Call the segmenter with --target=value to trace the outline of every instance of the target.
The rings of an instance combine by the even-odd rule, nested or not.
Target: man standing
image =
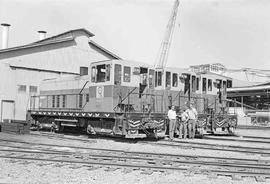
[[[174,106],[171,106],[171,108],[168,112],[169,126],[169,136],[170,140],[173,140],[174,136],[175,129],[176,119],[176,115],[177,117],[176,113],[175,108]]]
[[[182,134],[183,136],[183,138],[186,139],[187,135],[187,123],[189,119],[187,118],[189,118],[187,112],[183,110],[179,111],[181,112],[179,120],[179,138],[182,139]]]
[[[195,136],[195,127],[197,119],[198,114],[196,109],[193,106],[192,108],[192,104],[189,102],[187,102],[187,106],[188,110],[187,108],[186,112],[188,115],[188,120],[189,118],[188,122],[189,138],[193,139]]]

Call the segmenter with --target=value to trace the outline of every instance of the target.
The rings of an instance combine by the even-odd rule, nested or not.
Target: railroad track
[[[146,169],[152,171],[159,171],[176,170],[187,171],[194,174],[198,173],[212,175],[230,175],[234,178],[236,174],[238,177],[247,176],[252,176],[259,180],[265,180],[266,178],[270,178],[270,160],[257,160],[233,158],[228,159],[221,157],[214,157],[182,155],[162,154],[138,152],[128,152],[119,150],[88,148],[80,147],[80,149],[87,149],[89,153],[80,153],[77,148],[75,152],[67,151],[60,151],[49,149],[45,145],[43,148],[27,147],[24,145],[19,146],[7,145],[0,148],[0,158],[16,160],[25,160],[33,162],[41,161],[45,162],[67,164],[78,164],[87,167],[91,167],[94,165],[119,168]]]
[[[243,146],[233,145],[218,144],[214,143],[209,143],[193,142],[181,140],[177,141],[161,140],[163,141],[151,142],[143,141],[140,143],[149,144],[162,146],[177,147],[193,149],[213,150],[220,151],[231,152],[235,152],[249,154],[256,154],[261,155],[266,157],[270,157],[270,148],[254,147]]]
[[[269,144],[270,142],[270,138],[262,137],[264,138],[260,137],[245,136],[234,138],[228,137],[224,137],[210,136],[206,136],[202,139],[210,140],[221,141],[228,141],[241,142],[250,143],[254,143]]]
[[[211,150],[229,152],[235,152],[247,154],[256,154],[261,155],[266,157],[270,157],[270,148],[254,147],[243,146],[229,145],[222,144],[210,143],[192,142],[188,140],[187,141],[183,140],[176,141],[160,140],[158,141],[138,141],[138,143],[148,144],[160,146],[178,147],[184,149],[196,149]],[[74,140],[81,141],[87,143],[91,142],[90,141],[90,140],[86,138],[70,138],[63,136],[65,135],[51,134],[40,135],[42,136],[46,136],[53,137],[58,139],[67,140]],[[257,137],[245,136],[248,138],[255,138]],[[224,139],[220,138],[221,139],[223,140]]]

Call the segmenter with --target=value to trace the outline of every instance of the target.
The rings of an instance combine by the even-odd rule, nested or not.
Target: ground
[[[157,184],[174,184],[178,183],[193,184],[217,184],[248,184],[259,183],[252,177],[247,177],[240,180],[235,180],[230,177],[224,176],[219,176],[216,178],[212,178],[206,175],[198,174],[193,174],[186,172],[175,171],[161,172],[151,172],[149,173],[142,169],[136,170],[132,170],[121,168],[116,170],[109,168],[96,166],[92,167],[81,165],[70,164],[64,165],[54,163],[42,162],[30,162],[21,160],[19,161],[1,158],[0,161],[0,184],[5,183],[34,183],[77,183],[124,184],[128,183]],[[3,133],[0,133],[0,139],[3,138],[14,140],[20,140],[29,141],[37,143],[45,143],[59,145],[66,145],[69,150],[68,146],[79,146],[103,148],[110,148],[129,151],[135,151],[159,153],[184,154],[195,155],[217,155],[227,157],[256,158],[260,160],[261,156],[255,155],[248,155],[237,153],[227,153],[209,150],[201,150],[181,148],[173,148],[161,146],[150,145],[134,141],[121,141],[118,139],[108,139],[93,138],[85,139],[88,141],[58,139],[57,137],[39,136],[31,134],[29,135],[19,135]],[[269,136],[270,130],[238,130],[238,135],[244,135]],[[196,139],[190,141],[197,142],[206,142],[206,140]],[[270,179],[267,179],[264,183],[270,183]],[[65,137],[73,137],[68,135]]]

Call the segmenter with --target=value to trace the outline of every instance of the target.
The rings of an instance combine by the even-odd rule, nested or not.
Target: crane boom
[[[165,36],[161,44],[161,46],[159,52],[158,58],[155,64],[155,68],[157,69],[161,69],[163,70],[167,63],[168,55],[169,55],[169,51],[171,43],[173,33],[176,20],[178,9],[179,4],[179,0],[175,0],[172,13],[171,14],[169,21],[166,27],[166,31]]]

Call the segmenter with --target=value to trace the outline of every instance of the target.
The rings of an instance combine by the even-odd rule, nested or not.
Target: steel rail
[[[87,161],[85,160],[81,161],[68,159],[70,160],[61,159],[41,158],[18,157],[10,156],[0,156],[0,158],[13,159],[24,160],[41,161],[52,162],[69,163],[76,164],[91,165],[113,166],[120,167],[139,168],[149,169],[168,170],[181,170],[181,171],[185,170],[189,170],[189,168],[183,168],[170,165],[169,167],[167,166],[153,165],[152,163],[151,165],[126,163],[105,162],[97,161]],[[212,173],[232,175],[235,174],[239,174],[242,176],[259,176],[270,177],[270,173],[268,172],[249,171],[239,170],[234,170],[218,169],[208,168],[207,171]]]
[[[181,140],[182,141],[174,141],[171,143],[177,143],[182,144],[187,143],[185,144],[200,145],[213,146],[218,147],[222,147],[235,148],[237,152],[243,152],[243,151],[237,149],[246,149],[244,151],[245,152],[257,154],[260,153],[257,151],[248,151],[251,150],[256,150],[265,151],[269,151],[269,153],[268,152],[266,153],[260,152],[262,154],[268,154],[270,155],[270,148],[250,147],[227,145],[218,144],[203,143],[193,142]],[[62,139],[75,140],[80,141],[87,142],[87,139],[71,138],[54,136],[57,138]],[[153,144],[153,142],[143,141],[137,141],[140,143],[149,144]],[[168,142],[167,140],[163,140],[161,141],[157,141],[157,143],[161,142],[163,141]],[[41,135],[39,136],[55,137],[53,136]],[[233,149],[231,149],[227,151],[234,151]],[[194,148],[198,148],[200,147],[196,147],[192,146]],[[32,134],[38,136],[40,135],[34,134]],[[268,142],[264,142],[266,143],[270,143],[270,141]],[[212,148],[213,150],[216,148]],[[220,150],[222,149],[217,149]],[[214,137],[213,139],[215,139]],[[218,137],[217,139],[219,139]],[[154,144],[156,144],[155,142]],[[174,146],[173,144],[172,146]],[[224,151],[226,151],[225,149]]]
[[[270,164],[266,164],[238,163],[227,163],[215,161],[211,161],[193,160],[182,160],[174,159],[154,158],[150,158],[146,156],[145,157],[137,156],[131,156],[119,155],[121,156],[115,155],[111,155],[105,154],[107,155],[95,154],[72,154],[72,152],[65,152],[63,155],[61,152],[60,156],[67,155],[72,156],[76,158],[79,157],[83,159],[82,156],[86,156],[88,160],[96,158],[104,158],[112,160],[117,159],[118,159],[140,160],[154,163],[155,162],[161,163],[162,162],[167,162],[181,164],[197,165],[218,166],[234,168],[236,168],[247,169],[245,168],[252,169],[265,170],[270,171],[270,166]],[[18,150],[0,150],[0,152],[7,152],[12,153],[10,152],[21,153],[42,154],[46,154],[46,157],[48,154],[53,155],[59,155],[59,153],[53,152],[36,151]],[[13,156],[16,157],[18,156]],[[90,156],[91,158],[88,157]]]
[[[236,152],[250,154],[258,154],[266,156],[270,156],[270,149],[257,148],[253,147],[247,147],[237,146],[233,147],[226,145],[204,144],[206,143],[185,142],[174,142],[165,141],[161,142],[154,142],[156,143],[150,142],[143,142],[141,143],[156,145],[162,146],[177,147],[183,147],[193,149],[199,149],[212,150],[230,152]]]
[[[270,142],[270,137],[265,137],[259,136],[261,137],[255,136],[241,136],[244,138],[252,138],[250,139],[254,138],[252,139],[258,139],[269,140]]]
[[[123,154],[130,154],[142,156],[143,155],[147,155],[149,159],[149,156],[156,156],[160,157],[160,156],[173,158],[172,157],[180,158],[180,157],[184,158],[199,159],[197,158],[208,159],[215,159],[228,161],[228,159],[241,162],[245,161],[246,162],[261,162],[270,163],[270,160],[263,160],[253,159],[233,158],[218,157],[208,156],[202,156],[194,155],[196,156],[191,155],[177,154],[168,154],[160,153],[140,152],[134,152],[119,150],[111,149],[95,148],[83,147],[79,147],[58,145],[48,145],[50,146],[58,147],[62,147],[75,148],[76,150],[80,149],[96,151],[111,152],[113,152]],[[20,146],[8,145],[0,145],[1,146],[6,147],[10,147],[20,149],[27,149],[44,151],[48,151],[48,149],[34,148],[24,147]],[[53,150],[49,149],[49,151],[57,153],[66,154],[70,154],[74,152],[72,152]],[[44,146],[44,144],[34,143],[40,146]],[[28,144],[32,144],[30,143],[25,143]],[[48,146],[46,143],[45,146]],[[16,141],[15,141],[16,143],[18,142]]]
[[[246,139],[242,139],[226,138],[216,137],[204,136],[203,140],[204,139],[211,140],[224,141],[228,141],[243,142],[258,143],[262,143],[269,144],[270,142],[270,138],[269,141],[258,140]],[[242,138],[247,138],[245,137],[244,137]],[[257,139],[259,139],[261,138],[257,138]],[[252,138],[255,139],[256,139],[256,138]]]

